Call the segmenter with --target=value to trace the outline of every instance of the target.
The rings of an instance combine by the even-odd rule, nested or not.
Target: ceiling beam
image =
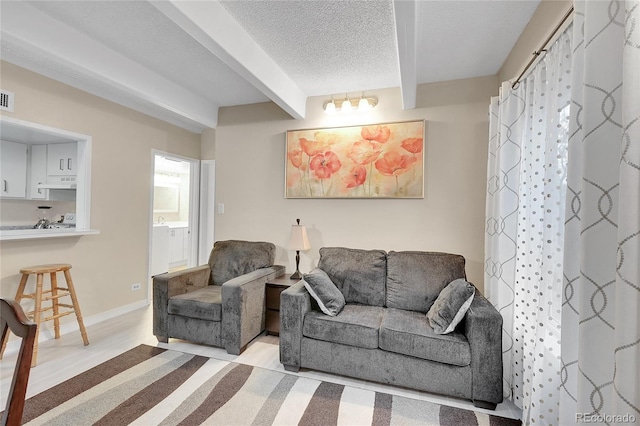
[[[305,118],[306,96],[298,86],[237,22],[217,0],[203,1],[170,1],[150,2],[154,6],[222,61],[235,72],[241,76],[295,119]]]
[[[403,110],[414,109],[416,106],[417,80],[417,61],[416,57],[417,53],[417,9],[415,0],[394,0],[393,4],[396,29],[396,34],[398,49],[398,57],[400,74]]]
[[[23,2],[9,2],[2,5],[2,11],[5,16],[11,15],[11,19],[3,19],[1,31],[2,43],[2,59],[106,99],[198,133],[207,128],[217,127],[217,105],[192,92],[186,90],[167,79],[120,54],[69,26],[65,25]]]

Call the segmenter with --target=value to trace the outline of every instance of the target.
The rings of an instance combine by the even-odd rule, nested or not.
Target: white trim
[[[91,316],[83,319],[83,324],[87,327],[109,320],[141,308],[149,306],[149,300],[140,300],[140,301]],[[39,344],[46,341],[53,340],[54,336],[53,329],[46,327],[47,323],[43,322],[41,325],[38,342]],[[60,325],[60,335],[62,336],[79,330],[79,326],[77,320]],[[5,354],[10,353],[17,352],[20,346],[21,340],[15,339],[11,339],[7,344]],[[89,335],[89,342],[92,337]]]
[[[201,176],[200,160],[191,159],[190,161],[190,181],[189,220],[189,225],[188,229],[189,235],[189,256],[187,260],[187,266],[190,267],[198,266],[199,255],[200,217],[200,174]]]
[[[159,155],[159,151],[152,149],[151,152],[151,158],[150,179],[149,184],[150,190],[148,212],[148,246],[147,253],[148,267],[146,276],[147,278],[147,301],[152,300],[152,257],[153,235],[153,214],[154,198],[155,160],[156,155]]]
[[[400,74],[403,110],[416,109],[417,87],[417,61],[416,57],[417,41],[417,26],[416,21],[417,17],[416,4],[415,0],[393,0],[393,6],[396,29],[396,35],[398,51],[398,62]]]

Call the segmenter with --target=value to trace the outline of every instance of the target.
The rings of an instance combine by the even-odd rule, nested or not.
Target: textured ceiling
[[[309,96],[358,91],[398,86],[400,84],[392,1],[321,1],[222,1],[223,5],[230,13],[249,33],[252,37],[283,69],[300,87]]]
[[[496,74],[538,5],[540,0],[480,0],[470,1],[352,0],[146,1],[74,1],[0,2],[2,59],[43,74],[196,132],[217,126],[217,108],[272,100],[295,118],[304,118],[307,96],[371,93],[380,88],[401,87],[403,94],[415,92],[417,84]]]

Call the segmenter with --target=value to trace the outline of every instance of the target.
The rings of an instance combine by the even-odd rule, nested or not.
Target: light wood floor
[[[286,372],[279,361],[278,337],[261,335],[249,344],[248,348],[239,356],[230,355],[223,349],[194,344],[174,339],[167,344],[158,343],[152,332],[152,307],[145,307],[106,321],[87,327],[87,331],[90,342],[89,346],[84,347],[79,331],[72,332],[62,336],[59,340],[50,340],[40,343],[38,354],[38,365],[31,370],[27,397],[37,394],[115,356],[141,344],[146,344],[219,359],[237,362],[278,371]],[[513,418],[520,418],[521,411],[509,401],[499,404],[495,412],[477,409],[469,401],[385,385],[309,370],[303,370],[297,375],[403,396]],[[0,401],[2,409],[6,404],[6,396],[9,389],[17,354],[8,347],[7,352],[0,364]]]

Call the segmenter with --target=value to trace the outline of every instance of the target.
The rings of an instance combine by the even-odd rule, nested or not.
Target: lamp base
[[[290,279],[295,280],[299,280],[303,278],[303,277],[299,270],[295,270],[297,271],[291,275],[290,278]]]

